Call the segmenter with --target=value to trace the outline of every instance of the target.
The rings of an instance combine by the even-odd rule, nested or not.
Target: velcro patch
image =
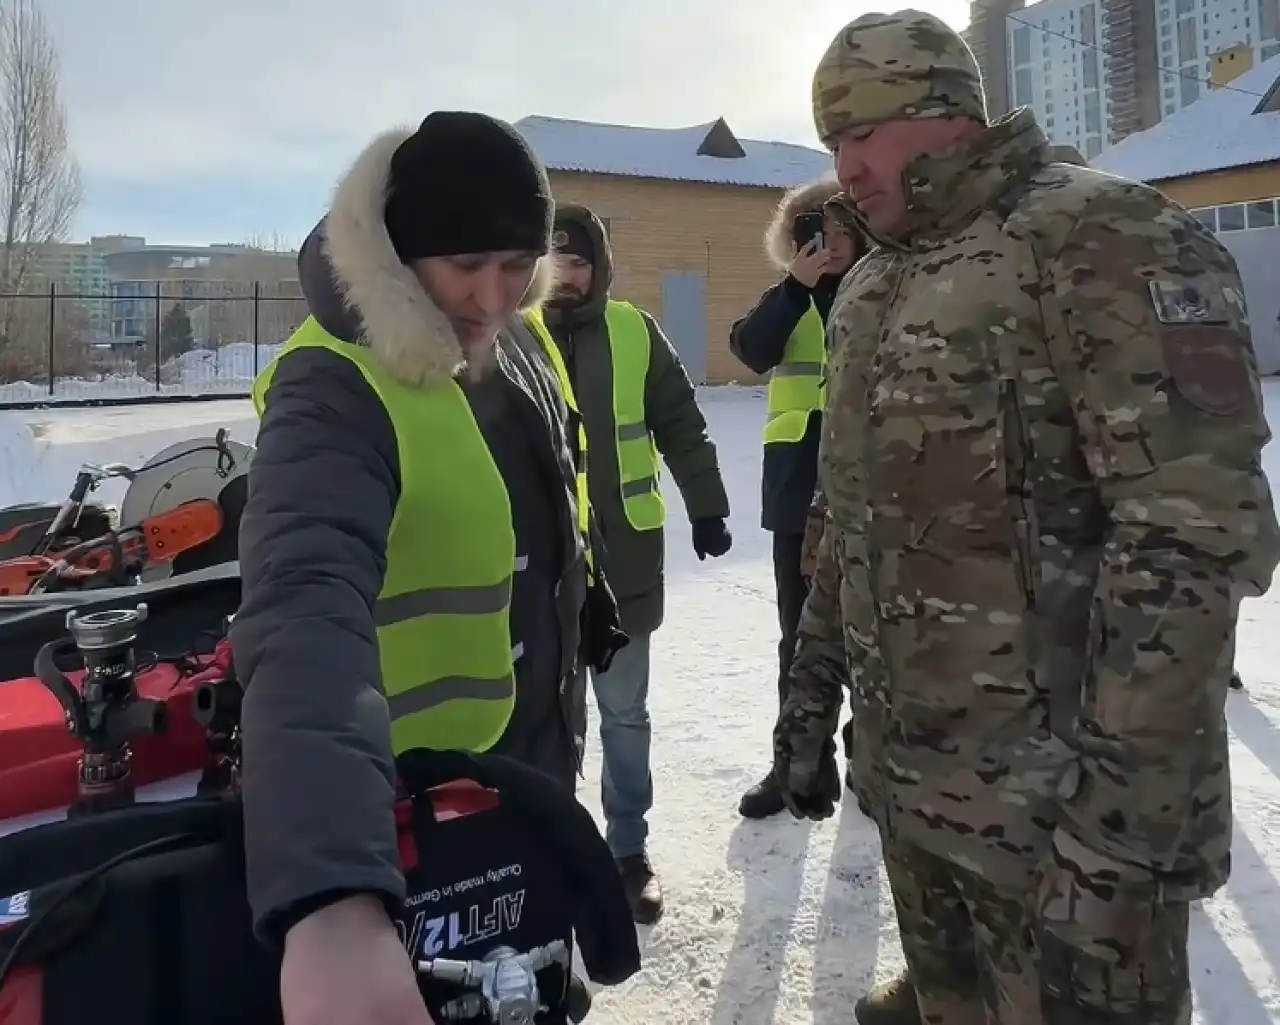
[[[1225,325],[1206,324],[1167,327],[1160,331],[1166,368],[1179,394],[1199,409],[1212,415],[1226,417],[1234,416],[1249,408],[1253,401],[1253,389],[1244,340],[1236,329]]]
[[[1148,287],[1157,318],[1162,324],[1182,325],[1230,324],[1230,318],[1226,300],[1220,289],[1206,291],[1189,282],[1164,279],[1150,281]]]

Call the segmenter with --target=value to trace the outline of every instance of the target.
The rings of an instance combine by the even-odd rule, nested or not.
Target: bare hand
[[[791,276],[811,290],[826,271],[831,255],[829,249],[818,247],[815,239],[806,244],[796,255],[788,269]]]
[[[303,919],[287,933],[281,972],[280,993],[285,1025],[432,1025],[432,1019],[420,995],[415,970],[396,929],[381,903],[373,896],[356,896],[339,901]]]

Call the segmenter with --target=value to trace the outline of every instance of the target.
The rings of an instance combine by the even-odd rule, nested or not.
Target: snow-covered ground
[[[763,395],[758,389],[723,388],[700,393],[730,488],[735,546],[724,559],[699,563],[693,555],[678,496],[670,489],[668,620],[656,640],[652,691],[656,804],[652,817],[652,854],[666,886],[668,911],[661,923],[643,933],[645,968],[630,983],[599,995],[590,1021],[599,1025],[849,1025],[854,1001],[870,982],[899,970],[901,958],[874,830],[851,804],[826,824],[803,824],[786,817],[746,824],[735,814],[738,797],[765,769],[775,706],[776,623],[768,540],[757,525]],[[1193,958],[1199,1024],[1260,1025],[1280,1021],[1280,678],[1274,669],[1280,628],[1280,597],[1249,601],[1244,610],[1237,663],[1249,689],[1230,698],[1237,819],[1234,876],[1223,893],[1194,912]],[[80,461],[140,460],[178,438],[227,426],[238,439],[252,441],[255,421],[248,402],[227,401],[183,406],[0,413],[0,502],[59,498]],[[591,744],[583,800],[599,815],[599,750]],[[1268,402],[1280,425],[1280,382],[1269,382]],[[1268,451],[1271,480],[1280,482],[1280,453]]]
[[[7,403],[64,403],[103,399],[118,400],[158,395],[180,396],[234,395],[247,393],[260,369],[266,367],[282,347],[282,343],[254,345],[250,342],[233,342],[211,349],[192,349],[162,364],[160,387],[156,386],[153,371],[139,372],[136,361],[122,357],[109,362],[111,368],[90,378],[60,376],[55,379],[51,394],[47,381],[23,381],[0,383],[0,407]]]

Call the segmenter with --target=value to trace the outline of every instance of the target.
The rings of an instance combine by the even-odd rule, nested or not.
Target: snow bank
[[[27,491],[39,458],[38,447],[33,432],[17,413],[0,413],[0,506],[24,500],[21,496]]]
[[[216,349],[194,349],[161,365],[161,382],[158,388],[153,374],[136,373],[133,361],[120,360],[113,371],[89,378],[75,377],[56,378],[51,396],[47,383],[19,382],[0,384],[0,406],[9,403],[51,403],[98,399],[123,399],[156,395],[185,396],[247,394],[258,371],[266,367],[282,348],[282,344],[264,345],[243,342],[227,344]]]
[[[185,438],[212,437],[223,426],[235,440],[253,444],[257,433],[257,419],[249,401],[232,401],[165,406],[53,409],[0,413],[0,506],[27,501],[57,501],[65,498],[82,463],[122,462],[138,466],[164,448]],[[126,481],[107,481],[94,495],[95,501],[118,504],[127,487]],[[10,448],[18,454],[9,457]]]

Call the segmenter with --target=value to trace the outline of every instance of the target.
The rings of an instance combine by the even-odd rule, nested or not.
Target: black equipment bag
[[[42,825],[0,839],[0,1006],[14,1011],[5,1025],[277,1025],[282,1021],[279,1003],[279,956],[263,947],[253,935],[245,885],[241,809],[237,796],[213,796],[134,806]],[[397,924],[415,962],[432,956],[477,961],[499,945],[521,952],[559,939],[572,951],[575,894],[552,839],[509,801],[489,789],[488,808],[459,816],[437,815],[437,801],[427,791],[458,777],[441,777],[431,752],[412,752],[397,762],[406,795],[396,809],[409,898]],[[553,1008],[537,1025],[565,1025],[571,1000],[584,996],[581,982],[570,985],[571,974],[554,965],[536,973],[543,1003]],[[467,991],[450,983],[419,977],[431,1011]],[[638,968],[638,951],[632,966],[624,952],[623,977]]]

